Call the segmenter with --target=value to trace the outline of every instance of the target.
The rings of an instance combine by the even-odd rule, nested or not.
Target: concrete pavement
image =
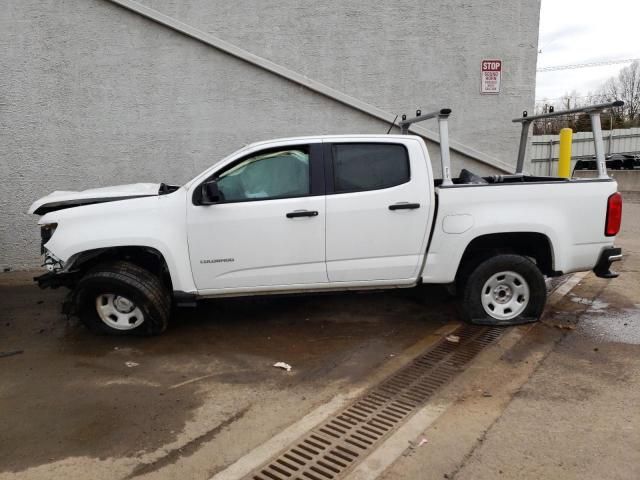
[[[155,338],[100,337],[92,334],[74,319],[68,319],[59,313],[64,290],[38,290],[28,273],[0,274],[0,352],[23,350],[21,354],[0,358],[0,479],[43,479],[199,478],[206,479],[339,394],[365,387],[377,378],[374,372],[399,367],[393,363],[406,348],[421,342],[447,322],[455,313],[452,301],[440,292],[426,297],[415,291],[279,298],[233,299],[204,303],[196,309],[180,311],[165,334]],[[279,360],[293,365],[291,373],[272,367]]]
[[[494,358],[479,359],[474,371],[467,371],[444,394],[455,400],[455,405],[414,440],[428,439],[421,447],[408,446],[407,450],[382,476],[385,480],[454,478],[462,480],[507,479],[640,479],[640,202],[633,198],[625,198],[623,232],[618,241],[624,251],[624,261],[616,266],[622,275],[617,280],[607,281],[589,275],[550,311],[543,323],[522,331],[522,338],[514,347],[502,353],[493,351]]]

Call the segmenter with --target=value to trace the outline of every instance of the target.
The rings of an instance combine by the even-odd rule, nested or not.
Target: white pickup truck
[[[36,278],[41,287],[71,287],[66,307],[96,333],[156,335],[166,330],[173,305],[193,304],[198,298],[320,291],[407,288],[423,283],[454,285],[461,295],[463,315],[467,321],[486,324],[510,324],[538,320],[546,300],[545,277],[593,269],[599,276],[614,277],[608,267],[622,256],[613,243],[620,227],[621,201],[616,182],[607,177],[575,180],[517,174],[479,177],[464,170],[458,178],[450,178],[447,126],[448,109],[401,122],[404,133],[414,121],[439,118],[443,179],[434,179],[429,153],[421,137],[410,135],[352,135],[300,137],[256,143],[237,151],[180,187],[163,184],[137,184],[73,192],[60,190],[34,202],[29,212],[41,215],[42,252],[48,272]]]

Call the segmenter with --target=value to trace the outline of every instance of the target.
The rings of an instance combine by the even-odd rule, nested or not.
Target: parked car
[[[48,272],[36,279],[42,288],[64,286],[72,289],[65,306],[96,333],[157,335],[167,328],[173,305],[193,304],[197,299],[245,295],[374,289],[409,288],[423,283],[453,285],[460,292],[463,317],[472,323],[504,325],[538,320],[546,302],[545,277],[593,269],[599,276],[614,277],[608,266],[622,256],[613,243],[620,227],[621,200],[615,180],[536,177],[521,174],[480,177],[465,170],[456,179],[435,179],[424,139],[411,135],[339,135],[293,138],[254,143],[228,156],[182,186],[144,183],[72,192],[55,192],[34,202],[29,212],[41,215],[42,251]]]
[[[637,155],[625,154],[612,154],[606,158],[606,166],[608,169],[619,170],[632,170],[640,168],[640,159]],[[579,170],[597,170],[597,161],[595,156],[591,159],[583,159],[577,160],[574,167],[574,171]]]

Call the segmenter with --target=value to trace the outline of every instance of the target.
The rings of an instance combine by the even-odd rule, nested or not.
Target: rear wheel
[[[528,258],[518,255],[505,254],[492,257],[479,264],[464,281],[462,310],[465,319],[471,323],[491,325],[511,325],[536,321],[542,314],[546,300],[546,286],[544,277],[536,265]]]
[[[78,315],[88,328],[96,333],[118,335],[157,335],[167,329],[171,306],[170,293],[156,275],[134,264],[124,261],[114,261],[115,262],[100,265],[87,273],[79,282],[76,288],[75,296]]]

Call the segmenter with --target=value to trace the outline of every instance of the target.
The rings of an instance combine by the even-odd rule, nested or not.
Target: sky
[[[619,59],[640,58],[640,0],[609,0],[605,1],[587,0],[542,0],[539,43],[538,68],[560,65],[577,64]],[[594,91],[609,78],[616,75],[626,64],[613,65],[537,73],[536,102],[545,99],[553,100],[575,90],[581,95]]]

